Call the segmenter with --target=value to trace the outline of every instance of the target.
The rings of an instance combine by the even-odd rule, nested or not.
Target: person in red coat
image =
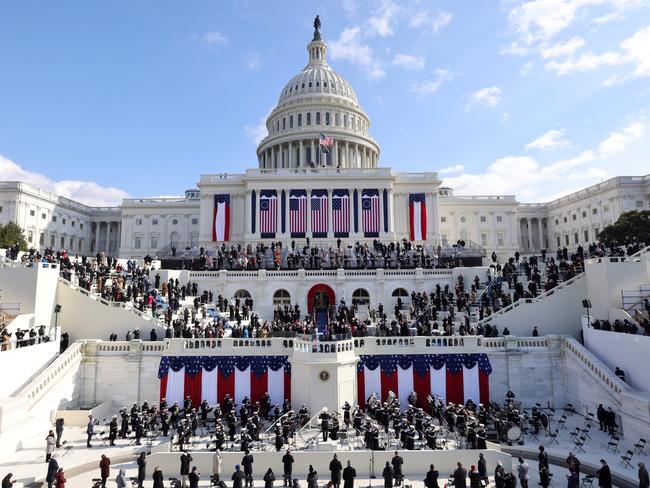
[[[66,478],[65,480],[65,475],[63,469],[64,468],[59,468],[57,473],[56,476],[56,488],[65,488]]]
[[[99,464],[100,470],[100,475],[102,482],[101,487],[105,488],[106,484],[106,480],[107,480],[110,474],[110,466],[111,462],[109,458],[105,455],[101,455],[101,459]]]

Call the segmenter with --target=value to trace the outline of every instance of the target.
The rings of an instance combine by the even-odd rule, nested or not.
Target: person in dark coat
[[[338,459],[335,453],[329,465],[329,469],[331,473],[331,481],[334,488],[340,488],[342,467],[341,463]]]
[[[2,480],[1,488],[12,488],[14,484],[16,481],[12,479],[13,475],[12,473],[8,473]]]
[[[316,471],[314,469],[312,465],[309,466],[309,471],[307,477],[307,482],[308,488],[318,488],[318,475]]]
[[[232,476],[231,479],[233,482],[233,488],[242,488],[243,484],[244,477],[244,473],[240,470],[240,466],[239,464],[235,466],[235,471]]]
[[[164,488],[163,479],[163,474],[158,465],[154,468],[153,477],[153,488]]]
[[[567,477],[567,488],[579,488],[579,476],[578,472],[574,470],[570,470],[570,474]]]
[[[393,482],[394,472],[389,461],[386,461],[386,464],[383,470],[382,474],[384,481],[384,488],[393,488]]]
[[[544,466],[543,466],[539,473],[540,480],[539,484],[544,488],[548,488],[548,487],[550,483],[550,473],[548,467]]]
[[[189,482],[189,488],[198,488],[199,486],[200,475],[199,474],[196,466],[193,466],[191,471],[188,476]]]
[[[348,459],[346,468],[343,470],[343,474],[344,488],[354,488],[354,480],[356,477],[356,471],[351,465],[351,463]]]
[[[435,468],[432,463],[429,470],[426,475],[424,482],[425,488],[438,488],[438,482],[439,472]]]
[[[538,449],[539,450],[538,457],[538,468],[541,472],[541,468],[544,466],[547,468],[549,468],[548,460],[548,456],[543,445],[540,445]]]
[[[467,473],[465,469],[463,468],[462,463],[458,462],[457,467],[453,474],[454,484],[454,488],[466,488],[466,483]]]
[[[138,473],[137,479],[138,478],[139,487],[142,488],[144,481],[146,477],[146,453],[143,451],[137,459]]]
[[[248,488],[248,486],[253,487],[253,470],[252,465],[253,467],[254,460],[253,456],[248,449],[247,449],[241,463],[244,469],[245,483]]]
[[[495,469],[494,476],[495,484],[496,488],[504,488],[505,486],[505,481],[506,473],[501,461],[499,460]]]
[[[56,475],[59,467],[58,462],[56,458],[56,455],[52,455],[52,456],[48,462],[47,474],[45,479],[48,484],[48,488],[52,488],[56,480]]]
[[[275,482],[275,477],[273,472],[271,468],[269,467],[263,478],[265,484],[265,488],[273,488],[274,480]]]
[[[644,463],[639,461],[638,465],[639,469],[638,472],[639,484],[639,488],[649,488],[650,486],[650,480],[649,475]]]
[[[190,472],[190,464],[193,459],[188,452],[184,451],[180,458],[180,473],[182,481],[182,487],[185,488],[187,485],[187,478]]]
[[[600,488],[612,488],[612,483],[610,469],[605,460],[601,458],[600,462],[602,467],[597,471],[598,479],[598,484]]]
[[[483,453],[479,453],[479,458],[477,464],[477,469],[481,478],[482,479],[487,481],[488,478],[487,473],[487,468],[486,461],[484,457]]]
[[[100,472],[100,477],[102,481],[102,488],[106,487],[106,481],[110,474],[110,467],[111,463],[110,458],[104,455],[101,455],[100,464],[99,462]]]
[[[403,474],[402,467],[404,463],[403,458],[399,455],[398,451],[395,451],[395,454],[391,461],[391,463],[393,470],[395,482],[395,486],[400,486],[402,482],[403,478]]]
[[[289,449],[286,453],[282,458],[283,468],[283,485],[288,487],[291,485],[292,477],[292,466],[294,462],[294,459]]]
[[[475,465],[472,465],[468,474],[470,481],[470,488],[481,488],[481,478],[479,473]]]

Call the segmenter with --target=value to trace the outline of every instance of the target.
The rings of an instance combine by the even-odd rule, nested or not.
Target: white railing
[[[563,289],[584,278],[585,274],[583,272],[576,275],[568,280],[561,283],[549,290],[542,293],[538,296],[533,298],[522,298],[480,320],[477,324],[484,325],[488,323],[493,319],[506,313],[522,305],[536,303],[541,301],[551,296],[555,293]]]

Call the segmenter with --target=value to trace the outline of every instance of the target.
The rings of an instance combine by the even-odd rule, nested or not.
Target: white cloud
[[[266,126],[266,120],[270,112],[268,113],[257,122],[252,124],[248,124],[244,126],[244,131],[247,137],[253,142],[257,145],[268,135],[268,130]]]
[[[122,199],[131,197],[129,193],[114,187],[105,187],[91,181],[77,180],[63,180],[55,181],[42,174],[26,170],[12,160],[0,155],[0,181],[21,181],[34,186],[61,196],[72,199],[91,206],[113,206],[121,204]]]
[[[566,41],[556,43],[549,47],[542,49],[541,54],[542,58],[546,59],[570,56],[574,54],[578,50],[585,46],[586,42],[581,36],[575,36]]]
[[[355,0],[342,0],[342,7],[347,17],[351,17],[355,15],[357,10],[357,5]]]
[[[442,168],[438,171],[438,173],[443,174],[447,174],[460,173],[464,171],[465,167],[464,165],[458,164],[459,165],[455,165]]]
[[[544,66],[548,71],[553,71],[560,75],[563,75],[575,72],[582,72],[595,70],[605,66],[615,66],[623,63],[623,60],[619,54],[615,52],[611,51],[596,55],[590,52],[583,54],[577,59],[572,58],[559,62],[553,59]]]
[[[502,101],[502,93],[500,88],[495,86],[486,87],[470,94],[468,98],[467,109],[470,109],[474,107],[482,106],[492,108],[496,107]]]
[[[225,35],[221,33],[216,31],[211,31],[213,32],[208,32],[200,36],[199,39],[202,42],[208,45],[222,45],[228,43],[228,39]]]
[[[414,13],[411,17],[409,23],[410,27],[415,28],[426,27],[430,29],[435,33],[437,33],[450,24],[453,19],[453,13],[442,10],[437,10],[432,13],[426,10],[422,10]]]
[[[402,54],[396,54],[392,62],[393,65],[412,70],[419,70],[425,67],[425,59],[421,56]]]
[[[526,76],[530,74],[534,66],[534,64],[532,61],[528,61],[521,66],[519,73],[522,76]]]
[[[423,99],[433,95],[439,90],[444,83],[451,80],[453,76],[447,69],[437,69],[433,71],[434,79],[410,83],[409,92],[416,94],[418,99]]]
[[[537,149],[544,150],[554,148],[569,147],[570,145],[569,141],[565,137],[566,133],[566,129],[552,129],[543,134],[524,146],[526,150]]]
[[[246,62],[246,66],[248,70],[253,71],[257,71],[260,69],[261,65],[261,59],[260,55],[256,52],[253,52],[248,55]]]
[[[377,13],[368,19],[368,23],[370,30],[370,34],[375,34],[384,37],[392,36],[394,32],[392,25],[399,10],[398,5],[391,0],[381,0]]]
[[[610,132],[607,138],[600,143],[599,148],[600,155],[605,158],[626,151],[630,145],[643,137],[646,131],[647,127],[644,119],[637,119],[631,121],[626,127],[619,131]]]
[[[358,27],[347,27],[341,33],[337,40],[330,42],[330,52],[333,60],[344,60],[360,66],[364,69],[370,78],[375,79],[382,78],[385,74],[382,63],[376,59],[373,50],[368,45],[361,42],[361,29]]]

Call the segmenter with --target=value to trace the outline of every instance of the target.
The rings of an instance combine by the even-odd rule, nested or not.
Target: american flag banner
[[[307,194],[305,190],[291,190],[289,198],[289,228],[292,238],[305,238],[307,227]]]
[[[350,198],[348,190],[333,190],[332,195],[332,225],[334,233],[334,237],[341,238],[341,237],[345,238],[349,237],[350,227]]]
[[[160,381],[160,399],[165,398],[170,406],[177,402],[182,409],[183,400],[189,396],[194,407],[198,407],[203,400],[207,400],[210,405],[223,402],[227,394],[239,405],[246,396],[254,403],[259,400],[268,392],[274,405],[282,405],[285,399],[291,400],[291,367],[287,356],[163,356],[159,366],[158,377]]]
[[[334,145],[334,140],[332,137],[321,133],[319,138],[319,142],[320,146],[326,147],[330,147]]]
[[[489,401],[489,376],[492,371],[488,356],[484,354],[466,354],[404,355],[361,355],[357,368],[357,401],[362,410],[368,397],[373,393],[384,402],[391,391],[400,399],[400,405],[405,409],[408,405],[407,399],[411,392],[417,393],[418,405],[423,408],[427,406],[427,396],[431,394],[441,397],[446,403],[463,404],[470,398],[475,404],[487,405]]]
[[[214,194],[214,201],[213,224],[212,241],[228,241],[230,236],[230,194]]]
[[[415,241],[426,240],[426,217],[427,219],[425,193],[413,193],[409,195],[409,232],[411,241]]]
[[[278,199],[276,190],[260,190],[260,228],[261,238],[275,238],[277,230],[277,215]]]
[[[311,226],[312,236],[315,238],[320,238],[327,237],[328,229],[328,194],[327,190],[312,190],[311,195]]]
[[[377,189],[362,189],[361,203],[362,225],[365,238],[374,237],[379,237],[380,225],[380,210],[379,193]]]

